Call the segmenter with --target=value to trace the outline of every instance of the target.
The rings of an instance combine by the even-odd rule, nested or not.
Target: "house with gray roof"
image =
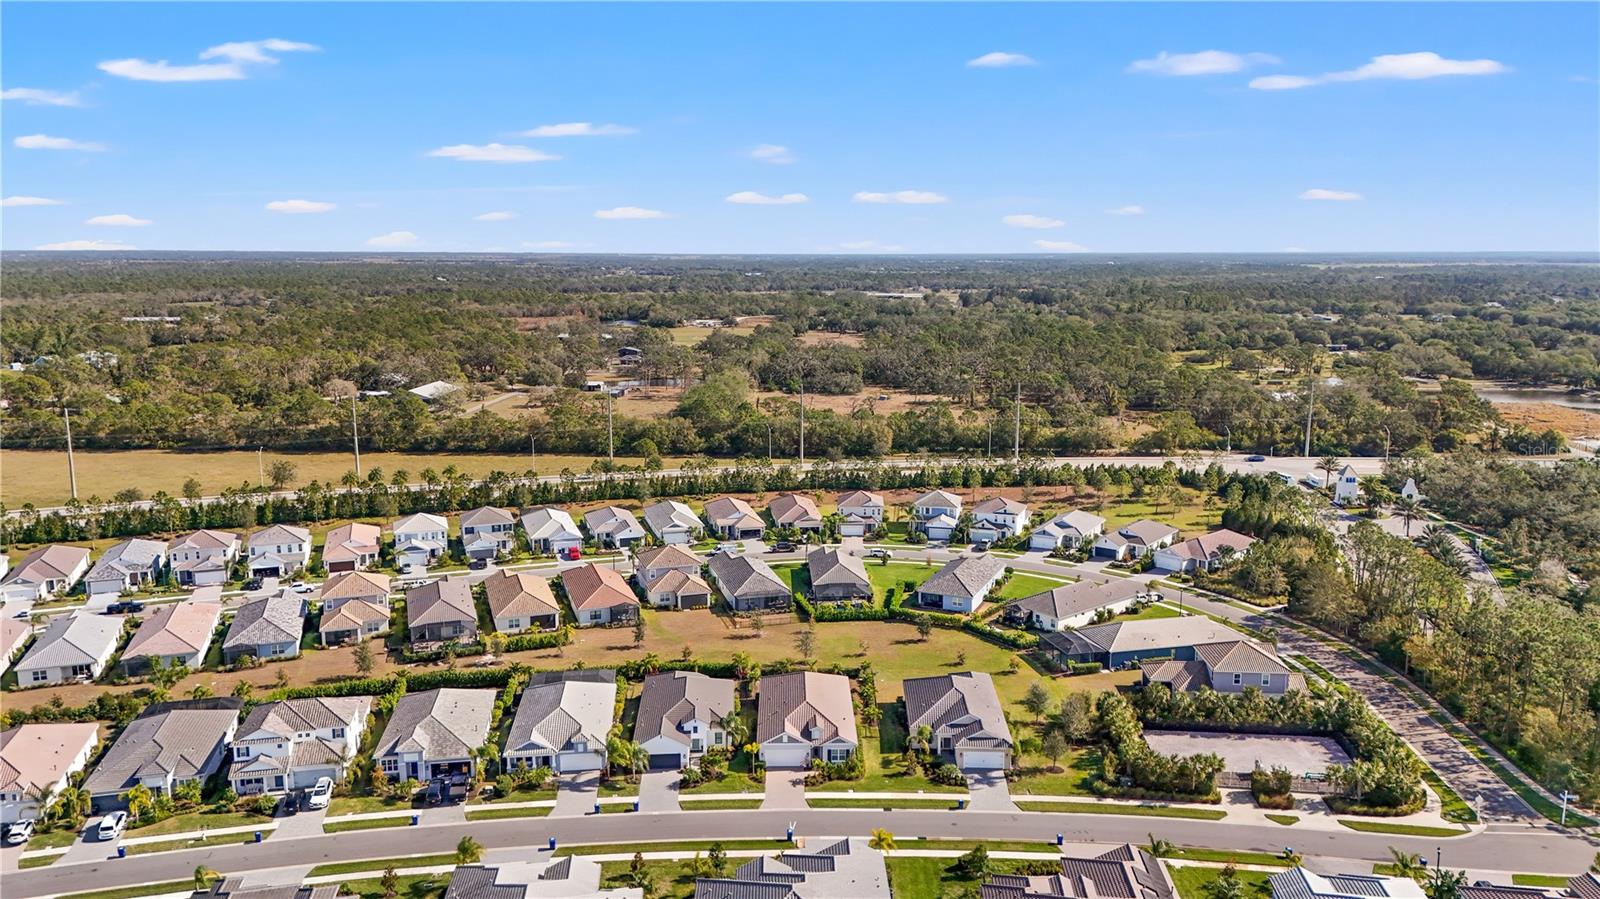
[[[1144,582],[1120,578],[1102,582],[1087,579],[1063,585],[1028,596],[1007,607],[1006,615],[1013,620],[1039,630],[1058,631],[1088,626],[1099,616],[1121,614],[1141,603],[1159,600],[1162,594]]]
[[[1110,622],[1074,630],[1043,633],[1040,647],[1063,664],[1071,662],[1098,662],[1109,669],[1117,669],[1148,659],[1193,660],[1195,646],[1234,641],[1242,638],[1242,633],[1203,616],[1187,615],[1178,617]]]
[[[543,849],[532,851],[533,859],[528,861],[503,862],[495,865],[464,865],[456,867],[449,880],[444,899],[642,899],[643,891],[638,888],[601,887],[602,872],[600,863],[583,856],[566,855],[558,857]]]
[[[820,531],[823,526],[823,518],[816,503],[809,495],[793,493],[785,493],[777,496],[768,504],[767,513],[774,525],[781,528],[791,528],[801,531]]]
[[[1086,845],[1063,847],[1059,872],[1043,875],[992,875],[980,888],[980,899],[1177,899],[1178,892],[1163,863],[1144,849],[1129,842],[1107,851]]]
[[[44,686],[75,681],[92,681],[98,678],[117,649],[123,632],[123,617],[99,615],[86,611],[59,616],[51,620],[16,666],[18,687]]]
[[[650,530],[662,544],[685,544],[695,542],[703,532],[703,524],[690,507],[676,500],[664,500],[647,507],[644,512],[645,521]]]
[[[410,642],[416,643],[437,642],[453,642],[471,643],[477,639],[478,628],[476,607],[470,584],[461,577],[446,577],[416,587],[406,593],[405,608]]]
[[[736,712],[735,682],[690,671],[673,671],[651,675],[645,678],[637,711],[634,740],[644,746],[650,756],[651,770],[675,770],[690,764],[711,748],[730,747],[723,722]]]
[[[737,540],[760,538],[765,531],[766,523],[747,502],[736,497],[718,497],[707,502],[704,509],[704,516],[709,531],[724,539]]]
[[[616,671],[608,669],[583,669],[568,671],[539,673],[531,677],[519,700],[502,755],[504,768],[547,768],[559,774],[564,773],[601,770],[606,764],[606,742],[613,725],[617,694]]]
[[[954,613],[975,613],[1005,573],[1004,561],[1000,558],[988,555],[961,556],[946,563],[917,588],[916,599],[919,604]]]
[[[991,676],[983,672],[966,672],[907,679],[902,684],[909,733],[915,734],[922,726],[929,726],[933,735],[933,750],[963,770],[1004,770],[1011,766],[1014,742]]]
[[[1026,505],[1017,500],[996,496],[981,501],[974,505],[972,514],[974,521],[971,531],[972,540],[994,541],[1014,537],[1027,530],[1030,519],[1030,511]]]
[[[86,548],[61,544],[51,544],[31,550],[16,567],[10,569],[0,580],[0,598],[41,601],[55,595],[67,592],[89,571],[90,550]]]
[[[1074,548],[1086,541],[1092,541],[1104,533],[1105,519],[1084,510],[1073,510],[1057,516],[1036,529],[1029,537],[1029,549],[1049,552],[1063,547]]]
[[[289,699],[257,705],[244,717],[230,745],[231,761],[229,782],[238,795],[286,792],[310,788],[323,776],[340,783],[358,751],[372,705],[370,696]]]
[[[735,611],[752,611],[785,610],[792,606],[793,592],[791,586],[758,557],[718,551],[709,558],[708,567],[713,581],[724,598]]]
[[[164,665],[182,664],[193,670],[200,670],[222,615],[222,605],[219,601],[191,600],[159,606],[143,621],[121,655],[122,668],[131,676],[146,672],[157,661]]]
[[[489,689],[440,688],[402,696],[396,703],[389,720],[373,751],[373,758],[392,783],[412,778],[423,782],[434,777],[461,774],[476,776],[477,760],[474,751],[486,743],[497,691]]]
[[[527,510],[521,516],[520,521],[532,551],[538,554],[554,555],[573,548],[581,548],[583,544],[583,535],[570,513],[558,507],[540,507]]]
[[[85,578],[85,588],[87,596],[115,595],[151,585],[159,579],[166,563],[166,542],[135,537],[115,544],[96,562]]]
[[[604,548],[619,548],[631,546],[645,538],[645,530],[633,512],[623,507],[612,505],[589,511],[584,516],[584,526],[598,545]]]
[[[190,899],[336,899],[340,891],[340,884],[309,885],[289,884],[246,887],[242,877],[225,877],[214,881],[208,889],[198,890],[191,894]]]
[[[815,758],[830,762],[844,762],[857,750],[859,741],[849,679],[841,675],[807,671],[762,676],[758,683],[758,714],[754,736],[764,763],[770,768],[804,768]]]
[[[312,540],[309,530],[297,526],[276,524],[251,534],[247,540],[248,568],[252,577],[289,577],[302,570],[309,564],[312,548]]]
[[[912,502],[910,529],[927,533],[930,539],[940,540],[947,539],[961,517],[963,502],[958,495],[939,489],[935,489],[926,492]]]
[[[400,567],[409,566],[416,569],[424,569],[433,564],[448,551],[448,522],[443,516],[419,512],[396,519],[391,524],[395,564]]]
[[[279,660],[298,656],[308,605],[302,597],[288,590],[284,590],[274,595],[249,601],[238,610],[228,628],[222,645],[223,661],[230,665],[247,654],[261,660]]]
[[[1267,881],[1274,899],[1424,899],[1426,894],[1418,882],[1408,877],[1360,874],[1320,875],[1299,867],[1294,867],[1269,876]]]
[[[124,794],[135,786],[142,785],[156,794],[170,794],[177,786],[190,782],[203,783],[222,766],[229,741],[233,738],[244,700],[230,697],[155,703],[129,724],[82,785],[90,793],[93,812],[97,814],[125,806]]]
[[[883,522],[886,510],[886,504],[881,494],[864,490],[857,490],[840,495],[836,500],[837,513],[840,517],[839,533],[843,536],[865,536],[876,530]]]
[[[228,579],[230,567],[239,554],[241,541],[238,534],[220,530],[202,529],[177,536],[170,541],[167,547],[168,563],[178,584],[184,586],[216,586],[224,584]]]
[[[1147,519],[1141,519],[1122,526],[1114,531],[1102,534],[1093,544],[1092,552],[1093,558],[1120,561],[1140,559],[1173,543],[1179,535],[1178,529],[1168,524]]]
[[[819,841],[816,847],[788,849],[773,855],[759,855],[740,865],[729,878],[708,877],[696,879],[694,899],[889,899],[891,891],[883,853],[869,847],[867,838],[852,837]]]
[[[1229,561],[1242,557],[1256,541],[1256,539],[1223,527],[1206,534],[1157,550],[1154,556],[1154,566],[1161,570],[1188,574],[1197,570],[1214,571]]]
[[[818,601],[864,600],[873,598],[872,584],[861,558],[839,548],[818,548],[809,553],[806,561],[809,579],[809,597]]]
[[[1193,645],[1190,659],[1150,660],[1141,663],[1144,684],[1163,683],[1175,691],[1195,691],[1205,688],[1227,693],[1239,693],[1249,688],[1259,689],[1265,695],[1280,696],[1292,690],[1305,690],[1305,676],[1289,668],[1272,648],[1247,638]]]
[[[460,517],[461,539],[464,553],[472,560],[486,560],[511,551],[515,545],[516,517],[507,509],[485,506],[462,513]]]

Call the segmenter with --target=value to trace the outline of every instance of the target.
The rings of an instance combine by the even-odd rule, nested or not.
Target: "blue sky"
[[[120,247],[144,249],[681,252],[1455,251],[1597,249],[1600,245],[1600,4],[1351,4],[811,5],[51,4],[6,2],[2,37],[4,248]]]

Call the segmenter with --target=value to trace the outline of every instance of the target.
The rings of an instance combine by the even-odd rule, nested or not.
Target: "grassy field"
[[[411,819],[407,816],[397,816],[388,818],[362,819],[350,821],[325,821],[323,828],[325,833],[334,833],[358,830],[402,827],[410,826]]]
[[[147,826],[132,828],[125,834],[130,837],[143,837],[229,827],[256,825],[270,823],[270,817],[245,813],[231,812],[227,813],[196,813],[177,815]]]
[[[1221,876],[1223,869],[1192,866],[1172,866],[1169,870],[1180,899],[1210,899],[1207,887]],[[1242,870],[1235,874],[1244,887],[1243,899],[1265,899],[1272,894],[1267,881],[1270,872]]]
[[[483,808],[469,809],[465,812],[467,820],[472,821],[512,818],[523,818],[546,817],[552,812],[553,808],[546,806],[539,807]]]
[[[1021,811],[1084,814],[1103,814],[1137,816],[1183,818],[1205,820],[1220,820],[1226,817],[1226,812],[1220,809],[1197,808],[1182,806],[1152,806],[1086,802],[1022,800],[1016,803]]]
[[[1377,820],[1364,820],[1338,819],[1338,823],[1347,828],[1360,832],[1429,837],[1455,837],[1467,834],[1469,830],[1404,824]]]

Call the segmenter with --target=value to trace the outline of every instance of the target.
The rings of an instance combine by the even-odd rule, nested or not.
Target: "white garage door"
[[[563,753],[557,757],[558,773],[565,773],[598,770],[603,766],[603,757],[598,753]]]
[[[964,753],[959,767],[965,770],[991,770],[1004,768],[1006,761],[1005,753],[996,751],[969,751]]]
[[[761,751],[762,757],[767,767],[772,768],[802,768],[808,766],[811,756],[811,752],[809,746],[762,746]]]

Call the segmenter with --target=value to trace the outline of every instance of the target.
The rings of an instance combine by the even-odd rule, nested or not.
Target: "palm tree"
[[[893,851],[896,847],[894,833],[882,828],[874,828],[868,843],[869,847],[886,853]]]
[[[1148,843],[1146,848],[1151,855],[1157,858],[1163,858],[1171,855],[1175,847],[1170,841],[1154,837],[1153,833],[1147,833]]]
[[[47,783],[31,786],[25,793],[25,801],[35,806],[35,817],[42,820],[52,817],[52,813],[58,811],[53,802],[55,798],[53,787]]]
[[[197,865],[193,872],[194,891],[201,892],[208,890],[212,882],[221,879],[220,873],[203,865]]]
[[[1463,888],[1467,886],[1468,880],[1464,871],[1452,871],[1436,867],[1427,874],[1423,886],[1428,899],[1458,899]]]
[[[458,842],[455,853],[457,865],[474,864],[482,860],[483,848],[471,835],[466,835]]]
[[[1333,486],[1334,473],[1341,468],[1338,456],[1328,455],[1321,457],[1317,467],[1325,473],[1323,486],[1331,490]]]
[[[1404,536],[1409,539],[1412,524],[1421,514],[1420,504],[1415,499],[1407,497],[1402,497],[1396,502],[1395,507],[1397,513],[1404,523]]]
[[[1421,858],[1418,854],[1403,852],[1390,846],[1389,851],[1392,859],[1391,867],[1395,876],[1407,878],[1414,878],[1426,870]]]

